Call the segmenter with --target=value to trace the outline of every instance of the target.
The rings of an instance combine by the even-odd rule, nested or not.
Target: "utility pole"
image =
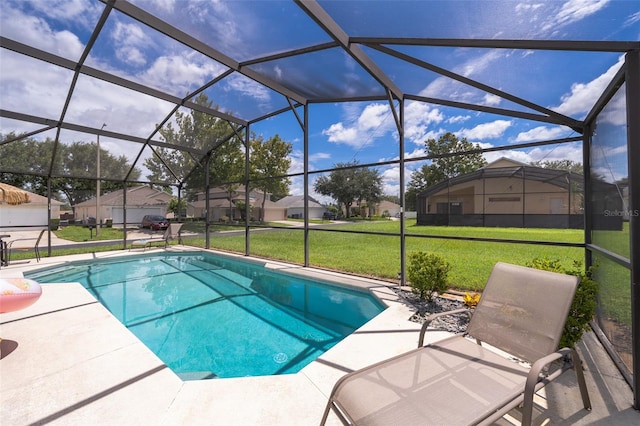
[[[100,215],[99,211],[100,207],[100,191],[101,193],[100,184],[100,134],[106,125],[104,122],[101,128],[97,135],[97,161],[96,165],[97,179],[97,185],[96,208],[96,238],[99,234],[100,224]]]

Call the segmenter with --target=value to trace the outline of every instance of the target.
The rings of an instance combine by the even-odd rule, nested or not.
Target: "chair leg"
[[[591,405],[587,387],[584,375],[582,362],[576,350],[573,347],[571,350],[571,356],[573,367],[575,371],[580,392],[583,403],[584,408],[591,411]]]
[[[320,425],[323,426],[325,425],[331,408],[331,403],[329,402],[326,406]]]
[[[334,404],[333,400],[331,398],[326,406],[321,422],[320,421],[320,426],[324,426],[328,418],[329,413],[333,410],[334,414],[339,418],[343,425],[347,426],[351,424],[347,419]]]

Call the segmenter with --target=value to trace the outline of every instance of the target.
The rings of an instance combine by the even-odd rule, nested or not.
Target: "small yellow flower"
[[[480,299],[480,294],[476,293],[470,293],[466,292],[463,299],[465,304],[471,308],[476,307]]]

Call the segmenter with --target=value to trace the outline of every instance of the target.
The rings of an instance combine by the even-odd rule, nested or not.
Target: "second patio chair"
[[[447,313],[432,315],[422,328],[417,349],[351,373],[338,380],[333,389],[322,420],[323,425],[332,409],[344,424],[386,425],[471,424],[490,424],[522,404],[522,425],[531,425],[534,393],[569,369],[574,369],[585,410],[591,408],[580,360],[575,349],[565,348],[558,351],[558,345],[578,283],[577,277],[502,263],[498,263],[494,267],[478,305],[473,313],[466,335],[457,335],[423,347],[424,337],[430,321]],[[564,364],[555,368],[547,368],[557,360]]]
[[[178,243],[182,245],[181,230],[183,223],[171,223],[167,228],[163,236],[159,237],[154,237],[136,240],[132,241],[129,248],[130,250],[136,247],[142,247],[145,251],[147,247],[151,247],[153,243],[160,242],[164,242],[166,249],[168,246],[170,240],[178,239]]]

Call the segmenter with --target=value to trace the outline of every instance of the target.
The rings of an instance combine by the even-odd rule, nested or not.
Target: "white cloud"
[[[570,160],[581,164],[583,160],[582,144],[580,141],[575,143],[561,144],[550,146],[537,147],[527,152],[530,158],[529,162],[542,161],[553,161]]]
[[[604,73],[588,83],[574,83],[571,87],[571,92],[562,96],[560,105],[551,108],[554,110],[565,115],[571,115],[586,114],[593,106],[599,97],[604,91],[624,62],[624,56],[620,56],[617,63],[611,67]]]
[[[117,21],[110,35],[115,46],[118,46],[115,52],[116,57],[123,63],[130,64],[137,66],[142,66],[146,64],[147,60],[143,51],[150,45],[150,40],[145,34],[143,30],[139,25],[131,24],[125,24]]]
[[[242,95],[247,96],[262,102],[268,102],[270,99],[270,94],[268,89],[264,86],[240,74],[234,74],[225,79],[226,89],[235,91]]]
[[[444,115],[439,109],[430,107],[429,105],[419,102],[410,102],[406,104],[405,113],[405,124],[404,129],[405,135],[405,139],[417,144],[424,144],[427,138],[427,129],[433,124],[438,124],[444,120]]]
[[[543,31],[557,30],[558,27],[568,25],[579,21],[603,9],[609,2],[609,0],[570,0],[562,4],[561,8],[556,12],[550,15],[542,27]]]
[[[357,121],[357,127],[359,131],[369,132],[374,131],[374,132],[382,126],[387,118],[390,114],[390,109],[388,105],[375,103],[377,104],[371,104],[366,107],[360,116]]]
[[[312,163],[319,160],[322,160],[331,158],[331,154],[322,152],[318,152],[318,153],[309,154],[308,157],[309,162]]]
[[[519,3],[518,5],[517,3],[515,10],[517,13],[534,11],[542,7],[544,5],[540,3]]]
[[[470,119],[472,117],[469,115],[462,116],[458,115],[459,116],[453,116],[448,118],[445,122],[449,124],[455,124],[464,122]]]
[[[291,163],[288,172],[290,174],[302,173],[304,170],[304,153],[299,150],[295,150],[290,154]],[[318,169],[315,164],[317,162],[322,160],[331,159],[331,154],[323,152],[318,152],[314,153],[308,155],[309,169],[312,171]]]
[[[348,145],[355,149],[358,149],[373,144],[375,138],[379,137],[395,129],[395,125],[388,104],[373,103],[368,105],[362,110],[358,109],[357,118],[353,119],[356,115],[356,111],[353,106],[347,107],[348,118],[350,121],[346,123],[340,122],[333,124],[326,129],[322,130],[322,134],[328,137],[329,142]]]
[[[567,134],[573,132],[572,130],[566,127],[559,126],[555,127],[539,126],[527,131],[519,133],[515,138],[515,142],[526,142],[537,141],[550,140],[567,136]]]
[[[0,63],[0,93],[2,93],[2,108],[10,110],[57,120],[60,116],[60,112],[63,106],[73,75],[71,71],[46,64],[40,63],[33,59],[8,51],[3,51]]]
[[[174,10],[176,4],[176,0],[155,0],[154,2],[158,8],[162,9],[166,11],[171,12]]]
[[[483,98],[482,102],[480,103],[483,105],[492,106],[496,106],[500,104],[502,100],[503,99],[499,96],[491,94],[486,94]]]
[[[493,139],[502,136],[507,129],[512,125],[512,121],[508,120],[495,120],[495,121],[478,125],[470,129],[462,129],[455,133],[460,137],[474,140]]]
[[[483,103],[487,105],[495,105],[500,98],[452,79],[443,76],[435,79],[418,94],[421,96],[449,99],[459,101],[468,102]],[[455,67],[452,71],[460,75],[470,78],[477,77],[490,68],[490,66],[503,57],[508,53],[498,49],[492,49],[481,55],[475,56],[459,65]]]
[[[140,75],[138,79],[144,81],[145,83],[178,95],[184,95],[191,91],[194,87],[201,86],[214,75],[220,72],[221,66],[212,61],[201,61],[199,55],[190,55],[188,56],[178,55],[172,56],[161,56],[154,61],[149,68],[145,69]]]
[[[524,163],[529,163],[530,159],[529,155],[523,151],[500,151],[496,152],[488,152],[483,155],[487,162],[491,163],[503,157],[507,158]]]
[[[358,138],[358,132],[356,127],[346,128],[341,121],[331,125],[328,129],[324,129],[321,134],[328,136],[328,141],[336,143],[343,143],[350,146],[355,147],[359,147],[363,146],[362,142]]]
[[[545,146],[539,147],[529,150],[509,150],[494,152],[489,152],[484,154],[485,159],[490,163],[504,157],[527,164],[538,161],[549,161],[570,160],[578,163],[582,163],[582,145],[579,141],[578,143],[562,144],[551,146]]]
[[[2,36],[13,39],[32,46],[67,58],[78,59],[84,49],[84,44],[80,41],[76,35],[67,30],[57,31],[50,27],[48,23],[44,20],[33,16],[28,16],[18,9],[13,9],[10,4],[3,4],[0,16],[0,27],[2,27]],[[36,2],[37,5],[45,2]]]
[[[397,128],[388,104],[370,103],[363,109],[357,105],[351,104],[344,107],[345,117],[344,121],[333,124],[321,132],[328,137],[329,142],[344,144],[357,149],[371,145],[379,138],[392,133],[397,139]],[[442,122],[445,118],[441,111],[424,103],[411,101],[406,103],[404,116],[405,122],[404,131],[406,140],[418,144],[423,144],[426,139],[428,127],[433,124]]]
[[[627,27],[635,24],[639,22],[640,22],[640,11],[637,12],[629,16],[625,21],[623,25],[623,26]]]

